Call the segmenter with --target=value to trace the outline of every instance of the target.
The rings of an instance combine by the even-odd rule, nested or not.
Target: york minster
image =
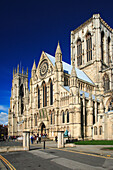
[[[113,139],[113,69],[113,29],[101,18],[99,14],[94,14],[92,17],[77,28],[71,32],[71,40],[70,45],[71,57],[71,64],[62,61],[62,50],[58,41],[54,57],[43,50],[38,64],[34,62],[31,72],[30,87],[28,87],[28,69],[25,73],[23,69],[20,71],[19,65],[13,71],[13,76],[8,121],[8,136],[22,136],[24,130],[29,130],[31,134],[42,134],[46,133],[51,140],[57,135],[58,131],[69,131],[72,138],[80,140],[85,139],[89,140],[92,139],[106,139],[110,140]]]

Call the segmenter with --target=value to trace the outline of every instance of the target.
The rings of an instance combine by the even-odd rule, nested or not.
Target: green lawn
[[[113,150],[113,147],[105,147],[100,150]]]
[[[108,140],[110,141],[106,140],[92,140],[90,141],[81,141],[73,142],[77,145],[113,145],[113,140]]]

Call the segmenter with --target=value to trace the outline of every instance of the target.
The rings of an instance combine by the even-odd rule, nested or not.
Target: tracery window
[[[69,111],[67,111],[67,123],[69,123]]]
[[[82,65],[82,43],[80,39],[78,39],[77,44],[77,64],[78,66]]]
[[[43,84],[43,107],[47,106],[47,89],[45,81]]]
[[[92,38],[90,33],[88,33],[86,37],[86,41],[87,49],[87,62],[91,60],[92,60]]]
[[[53,105],[53,84],[51,79],[50,82],[50,105]]]
[[[103,62],[104,60],[104,32],[102,30],[101,35],[101,58]]]
[[[40,89],[38,87],[38,108],[40,108]]]
[[[63,110],[62,119],[62,123],[65,123],[65,115]]]
[[[106,73],[103,78],[104,86],[104,90],[106,91],[110,89],[109,86],[109,77]]]

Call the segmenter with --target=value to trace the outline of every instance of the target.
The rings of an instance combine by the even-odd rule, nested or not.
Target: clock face
[[[40,76],[43,77],[45,76],[48,70],[48,63],[46,59],[42,61],[39,68],[40,68]]]

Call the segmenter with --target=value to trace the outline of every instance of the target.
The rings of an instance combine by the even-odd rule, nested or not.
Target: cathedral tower
[[[19,64],[17,67],[17,72],[15,68],[15,73],[13,69],[13,75],[12,86],[11,93],[10,104],[9,115],[8,120],[9,118],[9,126],[8,124],[9,128],[8,127],[9,131],[9,136],[13,136],[11,134],[15,135],[16,137],[17,133],[19,137],[20,136],[22,132],[23,128],[24,119],[24,115],[26,110],[26,105],[28,105],[28,92],[29,94],[28,89],[28,71],[26,72],[25,73],[23,69],[22,68],[22,72],[20,72],[19,68]],[[17,127],[16,125],[17,123]]]

